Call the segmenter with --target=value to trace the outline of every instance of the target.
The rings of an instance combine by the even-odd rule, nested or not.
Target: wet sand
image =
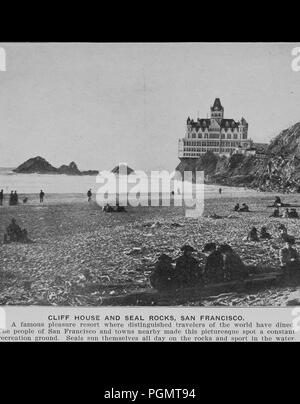
[[[55,194],[46,196],[44,204],[40,204],[35,196],[30,195],[28,204],[10,207],[6,205],[0,208],[0,240],[2,240],[5,229],[13,216],[22,228],[26,228],[30,237],[34,242],[30,244],[0,244],[0,304],[25,305],[76,305],[80,306],[101,305],[103,296],[125,293],[149,286],[149,276],[153,265],[158,255],[164,252],[175,258],[179,255],[182,244],[187,243],[193,245],[200,253],[205,243],[212,241],[229,243],[240,255],[245,263],[257,265],[259,271],[279,270],[279,249],[283,245],[277,238],[277,228],[279,223],[284,223],[288,227],[288,232],[298,238],[300,221],[296,219],[268,218],[274,209],[266,207],[274,202],[275,194],[256,193],[252,192],[235,195],[230,194],[212,195],[206,198],[204,216],[198,219],[185,218],[183,207],[146,207],[128,208],[128,213],[104,213],[95,202],[87,203],[85,194]],[[187,302],[187,305],[224,306],[283,306],[298,293],[298,288],[273,288],[254,294],[225,294],[198,302]],[[241,240],[253,225],[259,229],[266,224],[268,231],[274,236],[272,240],[256,242],[245,242]],[[252,212],[246,213],[237,213],[232,210],[236,202],[247,202]],[[282,195],[282,201],[300,206],[300,194]],[[208,217],[212,212],[225,217],[221,219],[212,219]],[[300,244],[296,244],[296,248],[300,254]],[[200,254],[200,263],[204,259]]]

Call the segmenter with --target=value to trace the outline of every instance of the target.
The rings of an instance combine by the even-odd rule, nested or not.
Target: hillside
[[[206,182],[233,186],[245,186],[253,188],[257,188],[263,191],[271,190],[284,191],[299,192],[300,188],[300,123],[298,123],[283,131],[271,141],[269,147],[267,148],[265,156],[258,155],[254,156],[232,155],[230,158],[217,156],[209,152],[197,159],[182,159],[176,169],[182,173],[187,170],[195,172],[197,170],[204,171]]]

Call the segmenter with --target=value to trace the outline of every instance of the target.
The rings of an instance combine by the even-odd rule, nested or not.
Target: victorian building
[[[246,150],[252,147],[252,143],[251,139],[248,139],[248,124],[244,118],[239,121],[235,121],[234,119],[224,118],[224,110],[219,98],[216,98],[213,105],[210,110],[210,118],[193,120],[188,117],[186,127],[186,133],[185,137],[179,140],[178,151],[178,158],[197,158],[209,151],[219,155],[230,155],[238,150]]]

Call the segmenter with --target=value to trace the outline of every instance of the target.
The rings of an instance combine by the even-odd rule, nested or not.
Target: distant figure
[[[289,218],[289,210],[290,209],[286,208],[283,213],[282,216],[284,218]]]
[[[243,280],[248,276],[248,272],[247,268],[237,253],[227,244],[224,244],[219,246],[219,251],[223,256],[224,268],[224,272],[226,280],[230,281],[235,280]]]
[[[270,239],[273,237],[270,235],[271,234],[267,232],[267,229],[264,225],[261,229],[260,235],[260,239]]]
[[[239,211],[240,207],[239,203],[237,203],[234,208],[234,211]]]
[[[183,253],[176,261],[175,271],[174,276],[176,282],[178,286],[182,287],[187,286],[193,286],[200,281],[202,281],[201,274],[198,262],[195,258],[192,257],[192,253],[196,251],[194,248],[188,245],[184,245],[181,249]]]
[[[289,218],[299,218],[298,212],[297,212],[295,208],[291,208],[289,214]]]
[[[256,227],[252,227],[252,228],[245,239],[245,241],[255,241],[253,242],[259,241],[259,240]]]
[[[282,224],[278,227],[280,237],[284,242],[288,242],[292,245],[293,244],[295,244],[295,237],[288,234],[287,232],[287,228]]]
[[[43,191],[44,190],[41,190],[39,196],[40,199],[40,203],[43,203],[45,194]]]
[[[280,217],[280,214],[278,206],[270,216],[271,217],[276,217],[276,218]]]
[[[28,200],[28,197],[24,197],[23,200],[23,204],[26,204]]]
[[[172,265],[172,258],[165,254],[161,254],[156,263],[153,271],[150,276],[150,283],[152,287],[158,290],[165,290],[169,289],[173,286],[174,282],[173,278],[174,276],[174,269]]]
[[[224,282],[223,256],[217,248],[216,243],[210,242],[212,243],[207,243],[204,247],[203,252],[207,257],[204,268],[203,278],[205,283],[215,283]]]
[[[92,198],[92,193],[90,188],[87,193],[88,201],[89,202],[90,202]]]
[[[17,205],[18,203],[18,198],[19,200],[18,195],[16,190],[14,193],[14,198],[13,196],[14,200],[14,204]]]
[[[240,207],[239,212],[249,212],[249,206],[245,203],[243,203],[241,209]]]
[[[12,190],[9,197],[9,204],[10,206],[14,205],[14,194]]]
[[[277,196],[275,197],[274,206],[279,207],[283,206],[282,205],[282,204],[281,200],[279,196]]]
[[[222,192],[222,188],[219,188],[219,193],[221,196]]]
[[[280,257],[279,255],[280,260],[280,264],[282,268],[288,275],[293,273],[295,270],[299,271],[300,269],[300,261],[298,252],[292,247],[290,242],[287,241],[285,245],[280,251]]]
[[[4,205],[3,204],[4,197],[3,188],[0,192],[0,206]]]

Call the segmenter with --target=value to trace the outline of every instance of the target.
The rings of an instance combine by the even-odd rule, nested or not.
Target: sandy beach
[[[174,258],[179,255],[181,246],[185,243],[193,245],[200,253],[205,243],[212,241],[229,243],[240,255],[246,264],[257,265],[259,271],[279,270],[279,248],[283,245],[277,238],[277,228],[279,223],[285,223],[289,233],[298,238],[299,221],[295,219],[269,218],[272,209],[266,207],[274,201],[275,194],[254,193],[252,191],[235,197],[231,194],[205,198],[204,217],[197,219],[185,218],[183,207],[146,207],[128,208],[126,213],[104,213],[95,201],[87,203],[85,194],[48,194],[44,204],[39,204],[36,196],[30,195],[28,204],[15,206],[0,206],[0,305],[61,305],[96,306],[101,305],[103,296],[125,293],[149,286],[149,277],[152,266],[159,254],[165,252]],[[187,302],[187,305],[222,306],[283,306],[298,292],[296,288],[274,288],[254,294],[225,294],[197,302]],[[33,244],[2,244],[5,229],[13,216],[21,227],[28,230],[29,237],[33,240]],[[273,237],[270,241],[246,242],[241,240],[253,225],[260,229],[265,224]],[[236,202],[242,203],[246,201],[252,211],[248,213],[233,213],[233,207]],[[294,205],[300,205],[300,196],[296,194],[282,196],[282,200]],[[206,217],[213,213],[223,216],[222,220]],[[202,264],[204,258],[199,253],[199,259]],[[300,253],[300,244],[296,243],[296,248]]]

